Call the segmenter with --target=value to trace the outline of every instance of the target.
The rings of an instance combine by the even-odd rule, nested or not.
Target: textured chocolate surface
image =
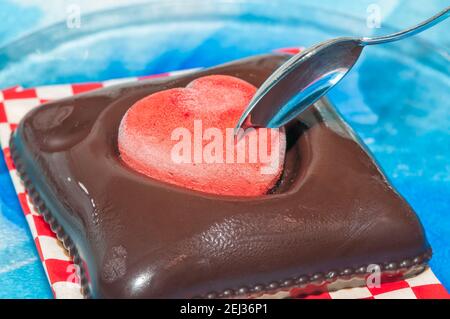
[[[282,178],[270,194],[251,198],[228,197],[206,194],[163,183],[135,172],[121,162],[117,148],[117,131],[123,114],[138,100],[151,93],[168,88],[184,86],[195,78],[209,74],[224,74],[239,77],[258,87],[287,57],[283,55],[266,55],[238,61],[211,69],[177,77],[157,79],[108,88],[50,103],[29,113],[21,122],[12,139],[12,149],[29,184],[76,248],[78,257],[83,265],[85,285],[93,297],[185,297],[204,296],[213,291],[224,297],[229,292],[264,289],[298,281],[305,275],[336,273],[374,263],[395,268],[397,264],[428,253],[429,247],[420,223],[411,208],[391,187],[375,163],[334,110],[325,100],[318,101],[300,120],[287,127],[288,149]]]

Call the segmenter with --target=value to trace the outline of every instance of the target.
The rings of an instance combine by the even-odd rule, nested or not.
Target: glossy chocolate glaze
[[[210,292],[238,291],[241,287],[274,287],[299,276],[355,268],[373,263],[400,262],[426,253],[429,248],[420,223],[408,204],[393,190],[372,158],[363,148],[350,130],[325,100],[318,101],[302,119],[287,127],[288,149],[282,179],[269,195],[251,198],[227,197],[202,193],[163,183],[135,172],[121,162],[117,148],[117,132],[122,116],[133,103],[151,93],[174,87],[182,87],[197,77],[209,74],[224,74],[239,77],[258,87],[288,56],[275,54],[256,57],[181,76],[157,79],[107,88],[50,103],[31,112],[23,119],[12,139],[12,145],[28,178],[47,208],[74,243],[88,273],[85,277],[92,297],[182,297],[205,296]]]

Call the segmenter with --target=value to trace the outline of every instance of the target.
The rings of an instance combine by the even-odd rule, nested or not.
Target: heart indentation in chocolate
[[[131,168],[150,177],[169,183],[204,192],[224,195],[253,196],[264,194],[276,183],[281,174],[286,144],[284,132],[272,129],[261,129],[253,130],[237,143],[232,135],[234,126],[256,91],[255,87],[249,83],[235,77],[220,75],[212,75],[199,78],[193,81],[184,88],[176,88],[154,93],[136,102],[125,114],[119,127],[118,145],[122,160]]]

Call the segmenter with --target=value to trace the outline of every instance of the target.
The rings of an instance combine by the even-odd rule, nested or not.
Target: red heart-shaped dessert
[[[233,136],[233,128],[256,91],[255,87],[249,83],[235,77],[220,75],[212,75],[196,79],[184,88],[177,88],[154,93],[136,102],[125,114],[119,127],[118,144],[122,160],[133,169],[150,177],[169,183],[204,192],[225,195],[250,196],[265,194],[277,181],[281,174],[286,144],[284,132],[273,129],[261,129],[253,130],[237,143]]]

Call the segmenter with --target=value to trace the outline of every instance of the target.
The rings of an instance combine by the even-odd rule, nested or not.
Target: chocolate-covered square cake
[[[162,130],[169,118],[171,122],[189,118],[191,109],[177,114],[168,106],[191,104],[195,106],[214,89],[216,102],[229,117],[235,101],[244,104],[258,86],[290,56],[282,54],[270,54],[240,60],[223,65],[182,75],[114,86],[49,103],[30,112],[20,123],[11,140],[12,156],[33,203],[44,216],[79,266],[83,292],[86,297],[103,298],[216,298],[273,296],[282,297],[293,287],[306,294],[332,289],[362,285],[372,272],[370,265],[378,265],[382,280],[394,280],[415,275],[424,270],[432,253],[415,212],[389,183],[372,157],[326,99],[319,100],[305,114],[282,129],[283,147],[281,169],[271,178],[257,176],[254,166],[230,170],[198,166],[179,169],[163,161],[153,135],[148,141],[144,135],[151,130]],[[163,115],[151,127],[146,116],[149,105],[156,106]],[[234,101],[229,103],[225,91],[235,89]],[[218,120],[210,114],[207,121]],[[128,132],[135,127],[136,136]]]

